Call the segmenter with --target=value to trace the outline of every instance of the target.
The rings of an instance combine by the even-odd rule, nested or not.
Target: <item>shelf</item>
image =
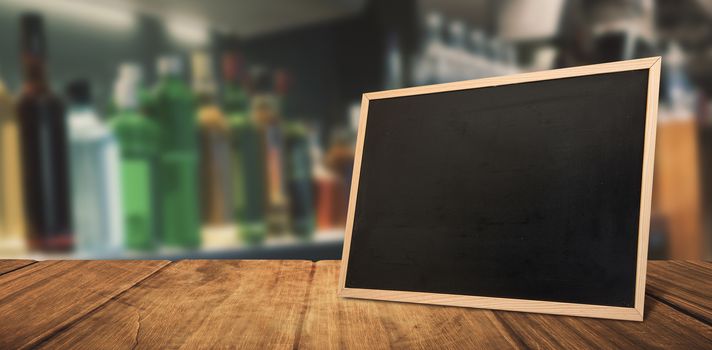
[[[235,232],[226,228],[220,229],[203,229],[203,237],[210,237],[205,243],[203,248],[199,250],[160,249],[152,252],[121,252],[87,253],[54,254],[36,253],[29,254],[28,258],[38,260],[63,259],[89,259],[112,260],[170,260],[193,259],[291,259],[314,260],[333,260],[341,258],[343,243],[343,230],[339,229],[320,231],[314,234],[312,240],[302,241],[290,236],[282,238],[271,238],[260,245],[247,245],[235,242],[230,243],[225,239],[220,239],[228,236],[225,232]]]

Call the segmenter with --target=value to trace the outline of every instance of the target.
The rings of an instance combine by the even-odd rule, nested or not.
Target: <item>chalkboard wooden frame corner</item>
[[[644,321],[645,284],[652,189],[658,102],[661,62],[661,56],[576,67],[449,83],[365,93],[362,98],[353,172],[349,201],[341,266],[337,293],[339,297],[417,303],[551,314],[636,321]],[[405,291],[365,289],[346,287],[346,279],[354,221],[369,105],[370,100],[481,88],[541,81],[629,71],[648,70],[648,79],[647,102],[645,116],[645,136],[643,148],[642,174],[638,231],[637,258],[634,307],[625,307],[568,303],[545,301]]]

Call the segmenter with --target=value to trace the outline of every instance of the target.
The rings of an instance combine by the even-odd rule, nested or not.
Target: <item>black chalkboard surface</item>
[[[660,60],[655,58],[365,94],[363,103],[349,212],[340,289],[341,296],[635,320],[642,320],[645,271]]]

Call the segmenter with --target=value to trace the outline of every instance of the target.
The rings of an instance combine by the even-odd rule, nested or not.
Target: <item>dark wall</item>
[[[294,80],[287,113],[307,119],[321,120],[326,129],[346,123],[347,109],[351,103],[360,103],[361,93],[383,89],[386,42],[388,36],[394,34],[398,39],[402,54],[404,71],[409,71],[410,58],[416,49],[415,45],[418,32],[416,2],[411,0],[382,2],[372,1],[356,16],[271,34],[245,41],[241,46],[249,62],[263,64],[271,68],[284,68],[291,72]],[[409,85],[409,77],[405,76],[405,83]]]

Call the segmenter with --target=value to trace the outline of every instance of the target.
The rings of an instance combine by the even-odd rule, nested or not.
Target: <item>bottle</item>
[[[283,173],[288,201],[289,213],[289,221],[291,225],[291,231],[297,238],[305,240],[312,237],[315,225],[313,183],[311,158],[307,128],[300,121],[281,121],[284,139],[283,157],[284,169]],[[292,80],[288,72],[280,69],[276,71],[274,76],[278,110],[277,115],[281,120],[290,110],[288,105],[289,99],[289,90]]]
[[[265,169],[267,184],[266,220],[268,234],[275,236],[281,236],[288,232],[289,226],[289,207],[284,174],[284,138],[280,113],[280,100],[273,90],[274,86],[271,76],[265,72],[258,72],[256,82],[256,92],[251,101],[251,117],[257,127],[263,145],[266,169]]]
[[[163,56],[158,61],[159,82],[150,93],[146,101],[148,114],[155,120],[159,127],[161,135],[159,147],[159,153],[157,191],[160,198],[160,234],[162,243],[169,247],[180,248],[198,248],[201,243],[198,206],[199,201],[197,171],[198,163],[195,106],[194,96],[181,77],[182,63],[177,56]]]
[[[311,238],[315,229],[315,210],[313,187],[312,165],[310,152],[309,135],[306,128],[302,123],[296,122],[290,122],[285,125],[285,147],[286,159],[287,187],[289,195],[292,231],[298,238],[303,239]]]
[[[0,170],[0,218],[0,253],[5,254],[21,253],[25,248],[24,236],[25,230],[23,212],[22,181],[17,119],[15,115],[13,98],[0,79]]]
[[[667,100],[671,113],[662,114],[664,119],[675,118],[685,118],[694,115],[695,106],[697,105],[696,94],[684,69],[686,61],[685,53],[677,42],[671,42],[668,47],[665,56],[666,60],[665,85],[667,92]]]
[[[341,227],[345,224],[350,192],[353,171],[354,155],[354,148],[360,115],[360,106],[356,103],[349,108],[349,127],[332,130],[332,134],[331,145],[326,155],[325,162],[330,171],[335,176],[337,186],[332,190],[332,205],[333,221],[336,225]]]
[[[337,182],[336,177],[326,165],[322,143],[320,140],[320,129],[318,126],[313,128],[312,132],[308,136],[309,148],[312,161],[312,172],[315,184],[316,228],[321,231],[325,231],[336,227],[337,223],[333,220],[335,207],[334,203],[335,197],[335,190],[339,188]]]
[[[443,39],[443,27],[444,21],[442,15],[436,12],[431,12],[426,15],[426,26],[424,50],[424,58],[421,65],[418,81],[421,84],[432,84],[445,81],[445,77],[449,68],[445,58],[447,50],[446,45]]]
[[[448,49],[449,47],[447,80],[458,80],[470,78],[470,56],[466,49],[466,28],[464,22],[457,20],[449,21],[448,30]]]
[[[71,201],[70,197],[66,126],[64,106],[60,100],[51,90],[47,81],[44,64],[45,56],[45,42],[42,18],[36,14],[26,14],[21,17],[21,47],[24,82],[17,106],[20,133],[25,212],[29,239],[31,247],[44,250],[66,251],[72,248]]]
[[[228,54],[223,57],[222,65],[225,84],[225,91],[224,100],[230,132],[231,159],[233,180],[232,185],[236,220],[238,224],[238,234],[240,239],[249,244],[258,244],[264,241],[267,232],[265,220],[266,214],[266,170],[264,149],[261,135],[256,124],[249,116],[247,95],[240,85],[240,60],[238,55]]]
[[[385,89],[395,89],[403,87],[404,83],[403,77],[402,58],[399,41],[396,33],[390,33],[387,37],[386,48],[385,71],[385,76],[384,83]]]
[[[335,130],[332,136],[331,145],[326,155],[326,165],[335,176],[337,181],[337,186],[333,191],[333,219],[337,226],[343,226],[346,222],[346,213],[347,213],[354,158],[354,153],[353,144],[350,133],[346,130]]]
[[[212,226],[219,226],[229,224],[232,220],[233,209],[231,185],[231,172],[229,140],[229,127],[226,118],[217,103],[215,94],[217,89],[213,76],[210,57],[205,52],[197,52],[192,55],[193,89],[198,97],[199,106],[197,114],[199,129],[200,151],[200,186],[202,219],[203,223]]]
[[[122,223],[120,211],[121,203],[118,173],[118,151],[116,140],[108,127],[102,122],[92,106],[90,87],[86,80],[77,80],[67,85],[67,95],[70,102],[67,115],[69,131],[71,188],[72,192],[72,208],[75,238],[75,248],[84,253],[104,253],[117,250],[121,247]]]
[[[112,117],[110,123],[119,144],[120,158],[119,165],[122,194],[124,238],[123,243],[126,248],[132,250],[149,251],[155,249],[157,242],[157,227],[159,219],[158,202],[155,194],[159,134],[159,129],[155,122],[141,114],[139,110],[139,104],[140,68],[134,64],[126,63],[119,67],[119,76],[114,87],[114,103],[116,111]]]

